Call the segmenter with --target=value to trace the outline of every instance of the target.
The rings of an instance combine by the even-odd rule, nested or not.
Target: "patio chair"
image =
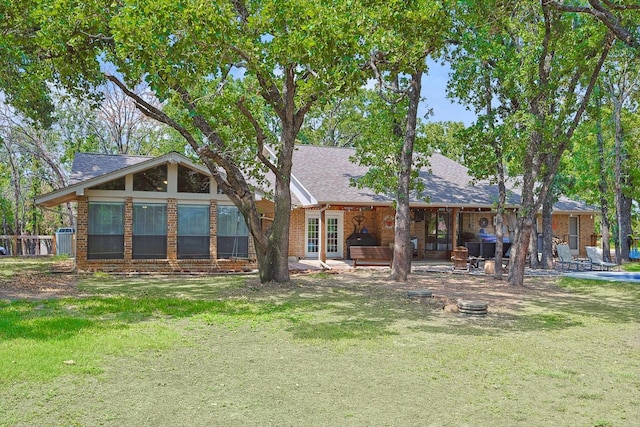
[[[590,261],[592,270],[594,266],[598,266],[600,270],[609,270],[613,267],[617,267],[617,263],[606,262],[603,260],[602,249],[592,246],[586,246],[587,255]]]
[[[560,263],[561,271],[565,271],[564,270],[565,263],[567,265],[567,269],[570,270],[571,266],[575,266],[577,272],[581,267],[583,268],[592,267],[590,262],[575,260],[571,253],[570,247],[566,244],[558,244],[556,248],[558,256],[558,262]]]

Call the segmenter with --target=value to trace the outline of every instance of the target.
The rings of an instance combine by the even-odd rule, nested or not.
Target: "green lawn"
[[[640,420],[640,285],[562,279],[560,284],[569,292],[563,300],[528,298],[515,310],[477,318],[445,313],[429,304],[409,302],[404,294],[363,281],[355,284],[345,283],[341,275],[318,274],[295,278],[291,285],[259,285],[255,276],[171,277],[130,277],[98,275],[78,277],[78,289],[89,297],[30,302],[0,300],[0,426],[52,425],[221,426],[291,425],[364,426],[630,426]],[[10,260],[1,259],[0,282],[22,273]],[[32,270],[46,275],[46,261],[38,260]]]

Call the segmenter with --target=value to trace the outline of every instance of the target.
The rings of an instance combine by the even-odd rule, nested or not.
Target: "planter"
[[[495,260],[485,260],[484,265],[484,270],[486,275],[491,275],[495,274]]]

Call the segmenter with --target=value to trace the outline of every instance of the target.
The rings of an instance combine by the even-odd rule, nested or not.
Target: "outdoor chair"
[[[560,244],[555,247],[558,255],[558,261],[560,264],[561,271],[564,271],[564,266],[567,265],[567,269],[570,270],[572,266],[575,266],[577,272],[581,267],[583,268],[592,267],[590,262],[575,260],[573,257],[569,246],[565,244]]]
[[[602,249],[592,246],[586,246],[587,255],[590,261],[592,270],[595,265],[601,270],[609,270],[613,267],[617,267],[617,263],[605,262],[603,259]]]

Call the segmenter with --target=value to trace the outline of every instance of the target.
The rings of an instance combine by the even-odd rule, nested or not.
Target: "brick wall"
[[[592,245],[592,238],[595,233],[595,221],[593,215],[579,215],[579,257],[586,257],[586,251],[585,246]]]
[[[81,260],[86,261],[87,257],[88,213],[88,201],[86,196],[78,196],[77,201],[77,213],[76,236],[76,258],[77,262]]]
[[[289,240],[289,256],[293,256],[299,258],[304,258],[305,254],[305,211],[302,209],[294,209],[291,213],[290,231]]]
[[[209,220],[210,228],[210,254],[217,254],[217,239],[214,237],[217,236],[217,201],[211,199],[210,203],[210,207],[209,211],[210,215],[210,222]]]
[[[577,215],[578,223],[578,256],[585,257],[586,253],[585,246],[591,245],[592,236],[595,232],[595,222],[592,215],[582,214],[584,215]],[[552,230],[553,236],[557,237],[568,243],[569,229],[569,219],[571,215],[567,214],[554,214],[552,217]],[[541,219],[538,219],[538,226],[541,227]]]
[[[84,272],[93,272],[98,271],[114,273],[115,272],[138,273],[204,273],[227,272],[235,272],[250,271],[256,268],[255,262],[246,260],[236,259],[190,260],[165,260],[160,259],[156,260],[85,260],[83,263],[78,260],[77,265],[78,270]]]
[[[177,199],[173,198],[169,198],[167,201],[167,258],[169,260],[177,260]]]
[[[378,242],[383,246],[389,246],[393,245],[394,239],[395,215],[395,210],[390,207],[384,207],[380,208],[376,208],[375,212],[376,214],[376,222],[380,228]]]
[[[133,229],[133,206],[132,197],[127,197],[125,201],[124,224],[124,259],[130,261],[132,258],[132,251],[133,243],[132,245]]]

